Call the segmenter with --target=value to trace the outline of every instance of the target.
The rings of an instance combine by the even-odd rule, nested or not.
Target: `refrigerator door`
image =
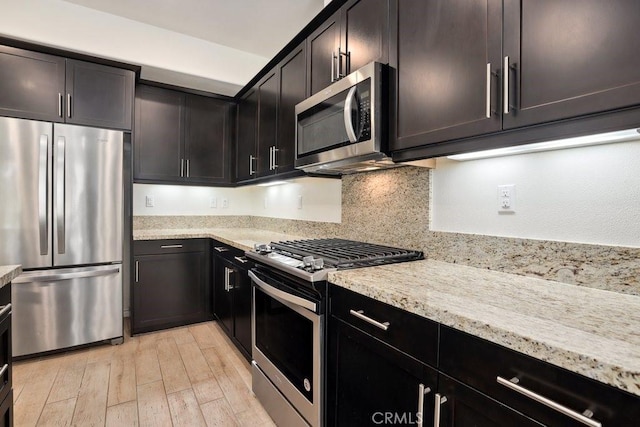
[[[0,264],[21,264],[24,269],[52,266],[51,232],[51,214],[52,124],[50,123],[2,117],[0,123]]]
[[[115,264],[96,267],[87,267],[36,271],[24,273],[12,281],[12,333],[13,357],[21,356],[116,338],[123,337],[122,294],[122,265]]]
[[[122,261],[123,218],[123,132],[59,124],[54,124],[54,151],[53,172],[54,176],[53,197],[53,261],[55,266],[65,266],[117,262]]]

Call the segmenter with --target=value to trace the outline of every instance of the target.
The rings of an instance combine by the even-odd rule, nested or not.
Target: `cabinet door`
[[[135,257],[135,277],[133,291],[134,322],[132,328],[134,333],[144,332],[208,320],[208,301],[210,297],[209,288],[207,256],[205,252],[184,252],[159,255],[143,255]]]
[[[384,63],[388,63],[389,0],[350,0],[342,9],[341,41],[342,51],[347,53],[346,58],[341,58],[344,74],[355,71],[372,61],[376,61]]]
[[[501,67],[501,0],[403,0],[398,2],[397,73],[397,95],[396,140],[391,142],[392,150],[402,149],[501,130],[498,100],[500,91],[497,72]]]
[[[275,170],[272,163],[273,154],[273,150],[276,146],[277,101],[278,97],[278,77],[275,70],[265,77],[258,85],[258,113],[257,136],[257,151],[258,155],[257,166],[257,176],[263,176],[273,174]]]
[[[360,426],[390,423],[388,416],[396,425],[416,425],[421,416],[427,425],[433,418],[433,396],[436,389],[437,379],[436,371],[380,341],[331,316],[329,327],[328,376],[328,396],[327,426]],[[422,414],[419,413],[419,405],[421,384],[424,388]]]
[[[251,89],[240,101],[238,105],[237,118],[237,130],[236,134],[237,138],[236,159],[236,177],[237,181],[241,181],[251,179],[255,177],[256,163],[256,138],[257,116],[257,107],[258,93],[257,89]]]
[[[505,26],[504,55],[509,58],[510,73],[509,103],[511,107],[510,112],[504,116],[504,127],[508,128],[604,111],[638,104],[640,100],[640,38],[637,34],[637,25],[640,14],[640,2],[624,0],[585,0],[578,3],[570,0],[505,0]]]
[[[134,180],[173,181],[178,181],[182,179],[184,168],[183,141],[184,94],[178,92],[142,85],[138,87],[136,98],[136,126],[134,142]]]
[[[280,81],[278,101],[277,146],[276,164],[278,173],[286,172],[294,170],[295,154],[295,142],[296,128],[295,105],[305,99],[306,95],[306,54],[305,44],[303,43],[286,58],[283,60],[279,67],[279,77]]]
[[[340,11],[338,11],[328,19],[317,29],[312,34],[307,37],[307,57],[308,85],[310,92],[310,96],[314,94],[328,86],[337,78],[337,64],[336,60],[340,43]]]
[[[134,96],[134,87],[135,75],[133,71],[68,59],[66,65],[66,104],[65,119],[67,123],[100,127],[130,130],[132,126],[132,108]]]
[[[5,46],[0,46],[0,106],[0,115],[5,116],[59,122],[63,122],[63,98],[65,94],[65,59],[60,57],[52,56]]]
[[[233,304],[233,295],[230,288],[230,271],[233,266],[222,257],[216,256],[214,269],[214,313],[223,328],[231,338],[234,334],[234,327],[232,306]]]
[[[216,183],[230,183],[230,161],[229,114],[230,104],[216,99],[192,95],[186,95],[185,157],[188,162],[185,166],[185,175],[188,180],[193,182]]]
[[[480,393],[440,373],[438,392],[441,414],[439,426],[444,427],[539,427],[543,425]],[[435,404],[439,401],[434,397]]]
[[[249,278],[247,269],[236,266],[232,275],[233,299],[233,306],[235,325],[235,337],[246,357],[250,360],[252,352],[252,331],[251,324],[252,302],[251,279]]]

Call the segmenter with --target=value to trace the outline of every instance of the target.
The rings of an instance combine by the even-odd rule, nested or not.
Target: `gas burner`
[[[257,244],[254,251],[246,252],[247,256],[256,261],[264,263],[312,282],[325,279],[330,271],[381,265],[423,259],[423,252],[342,239],[309,239],[307,240],[300,240],[273,242],[268,245],[264,244]]]

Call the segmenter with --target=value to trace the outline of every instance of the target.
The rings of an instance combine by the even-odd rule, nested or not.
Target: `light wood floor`
[[[14,414],[15,426],[190,426],[275,426],[251,391],[251,378],[249,365],[214,321],[133,337],[126,336],[124,344],[116,346],[105,345],[44,358],[17,362],[13,366]]]

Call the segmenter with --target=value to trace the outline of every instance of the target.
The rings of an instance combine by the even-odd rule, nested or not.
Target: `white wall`
[[[133,184],[133,212],[135,216],[151,215],[246,215],[315,221],[334,222],[339,223],[341,219],[341,179],[305,178],[294,179],[282,185],[265,187],[259,186],[251,186],[234,188],[199,187],[185,186]],[[152,196],[154,200],[154,207],[146,207],[146,195]],[[211,198],[216,198],[216,208],[211,208]],[[229,207],[223,208],[223,199],[227,199]],[[298,209],[299,197],[302,197],[302,207]]]
[[[432,219],[431,230],[597,244],[640,247],[640,141],[629,142],[463,162],[458,162],[446,159],[438,159],[436,168],[433,172]],[[497,185],[516,184],[516,211],[512,214],[498,213],[497,198]]]
[[[0,0],[0,35],[130,63],[142,66],[142,78],[224,94],[233,95],[263,67],[270,59],[199,39],[59,0]]]

